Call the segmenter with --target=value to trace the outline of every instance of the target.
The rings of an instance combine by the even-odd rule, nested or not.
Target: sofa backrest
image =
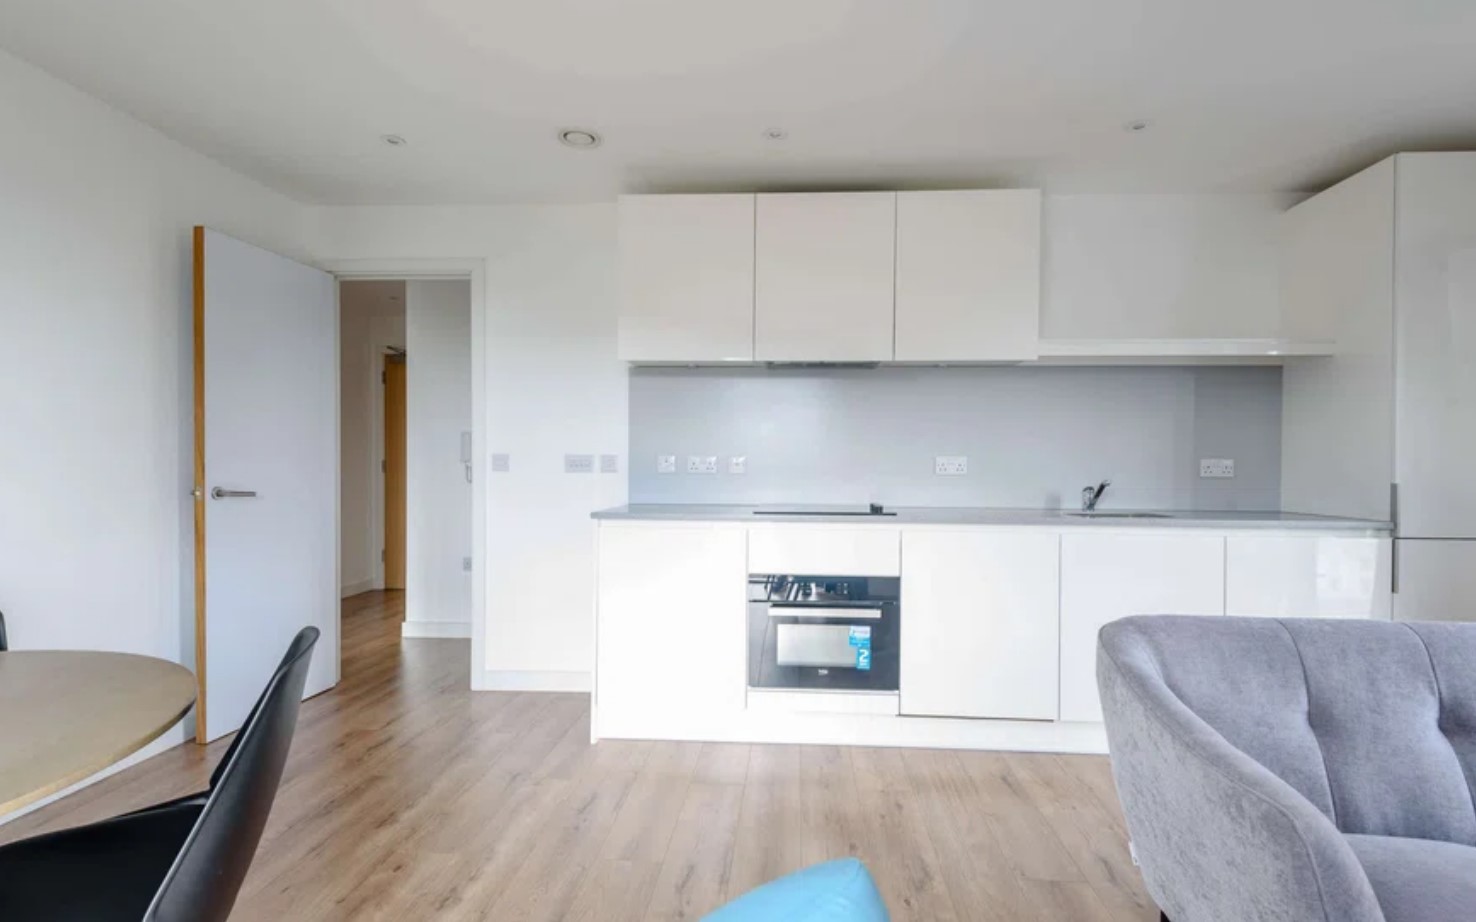
[[[1231,744],[1280,777],[1317,807],[1343,832],[1434,839],[1476,846],[1476,624],[1396,623],[1358,620],[1159,616],[1124,619],[1104,628],[1102,642],[1145,648],[1169,691]]]

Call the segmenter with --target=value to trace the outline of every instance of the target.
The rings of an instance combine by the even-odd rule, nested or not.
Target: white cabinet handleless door
[[[629,362],[745,362],[753,360],[754,282],[754,196],[750,194],[621,196],[618,203],[620,295],[618,357]]]
[[[1240,616],[1376,618],[1390,618],[1391,542],[1388,538],[1314,535],[1233,535],[1226,537],[1226,614]]]
[[[1058,710],[1059,574],[1059,534],[1051,532],[956,529],[903,532],[900,697],[902,714],[918,716],[1056,720]]]
[[[890,361],[893,357],[894,291],[896,194],[891,192],[763,194],[756,196],[755,358],[760,361],[794,361],[861,362]]]
[[[746,686],[746,544],[744,528],[727,524],[694,523],[604,523],[598,527],[597,650],[595,694],[596,734],[632,736],[669,731],[675,726],[691,727],[743,711]]]
[[[1225,537],[1218,535],[1179,533],[1138,534],[1121,533],[1064,534],[1061,549],[1061,721],[1101,722],[1102,716],[1095,669],[1098,631],[1107,623],[1124,617],[1149,614],[1222,615],[1224,611],[1225,572],[1224,565]]]
[[[895,361],[1025,361],[1039,358],[1041,267],[1041,196],[1037,189],[897,192]]]

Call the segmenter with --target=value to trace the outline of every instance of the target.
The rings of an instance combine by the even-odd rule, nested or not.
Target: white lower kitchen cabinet
[[[1234,535],[1226,537],[1226,614],[1241,616],[1368,618],[1389,619],[1391,603],[1391,541],[1386,538],[1306,535]]]
[[[607,719],[634,733],[642,726],[657,727],[701,720],[715,720],[744,711],[746,680],[746,532],[741,526],[710,523],[632,523],[605,523],[598,529],[597,676],[595,688],[596,734]]]
[[[903,715],[1040,720],[1056,720],[1058,711],[1060,535],[1053,532],[953,529],[903,532],[900,701]]]
[[[1095,663],[1098,631],[1106,624],[1123,617],[1146,614],[1221,615],[1225,612],[1225,536],[1181,532],[1145,534],[1119,533],[1064,534],[1061,539],[1061,577],[1060,720],[1098,722],[1103,719],[1096,681]]]

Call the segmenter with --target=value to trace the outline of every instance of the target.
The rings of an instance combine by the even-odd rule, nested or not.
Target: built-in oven
[[[873,577],[759,574],[748,577],[748,625],[749,687],[758,689],[890,692],[898,691],[900,580],[896,577]]]

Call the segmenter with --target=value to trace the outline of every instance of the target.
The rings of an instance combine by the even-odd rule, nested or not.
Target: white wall
[[[383,546],[383,481],[380,464],[383,454],[383,356],[390,347],[405,349],[405,283],[401,281],[344,281],[340,286],[341,377],[341,531],[341,593],[346,596],[383,586],[383,570],[380,552]]]
[[[615,358],[615,208],[610,204],[459,207],[315,208],[310,213],[310,243],[319,259],[486,259],[486,380],[479,383],[486,396],[485,428],[487,452],[510,454],[511,472],[490,475],[486,457],[478,461],[478,473],[487,475],[486,674],[473,680],[480,686],[586,688],[592,658],[593,530],[589,512],[626,501],[627,368]],[[619,453],[622,465],[620,474],[564,475],[561,468],[564,453]]]
[[[291,201],[205,158],[7,54],[0,53],[0,121],[12,127],[0,148],[0,320],[5,356],[0,368],[0,601],[15,648],[84,648],[137,652],[193,664],[193,651],[191,227],[199,222],[285,254],[300,255],[302,209]],[[166,735],[155,749],[182,739],[184,729]]]
[[[471,636],[471,575],[462,565],[472,552],[472,487],[461,459],[461,433],[472,431],[470,282],[463,280],[416,280],[406,284],[407,396],[407,528],[406,620],[402,628],[406,636]],[[475,475],[486,475],[474,465]]]

